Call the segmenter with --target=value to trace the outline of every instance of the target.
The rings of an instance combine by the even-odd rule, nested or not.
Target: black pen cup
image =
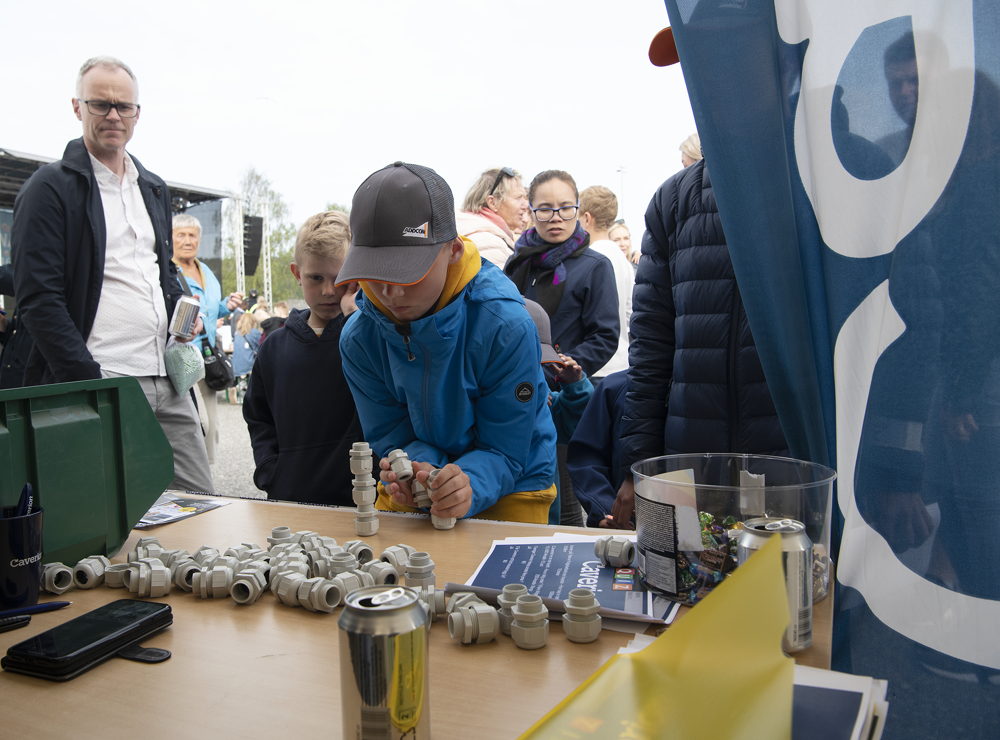
[[[39,593],[42,571],[42,538],[43,510],[21,517],[6,517],[7,511],[13,511],[12,507],[4,511],[4,517],[0,519],[0,609],[11,609],[38,604]]]

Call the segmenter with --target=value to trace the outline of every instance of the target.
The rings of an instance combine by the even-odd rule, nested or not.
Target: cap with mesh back
[[[428,273],[442,247],[457,238],[453,194],[445,180],[432,169],[398,161],[368,176],[354,195],[350,217],[352,240],[350,249],[338,277],[338,283],[361,280],[408,285],[418,282]]]

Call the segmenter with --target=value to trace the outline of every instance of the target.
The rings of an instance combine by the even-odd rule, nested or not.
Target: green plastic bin
[[[31,482],[44,510],[43,561],[73,565],[90,554],[112,556],[120,550],[137,522],[174,479],[173,455],[169,444],[136,378],[123,377],[0,391],[0,506],[15,505],[25,482]]]

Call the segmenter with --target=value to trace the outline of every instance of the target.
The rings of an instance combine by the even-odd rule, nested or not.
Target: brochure
[[[145,529],[182,520],[210,510],[229,505],[231,501],[217,500],[207,500],[181,497],[170,493],[163,493],[135,526],[136,529]]]

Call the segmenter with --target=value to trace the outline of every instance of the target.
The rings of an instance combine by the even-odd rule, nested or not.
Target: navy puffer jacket
[[[623,448],[622,473],[635,461],[667,454],[715,452],[736,452],[788,455],[787,445],[773,404],[743,306],[705,161],[701,160],[668,179],[655,194],[647,210],[641,260],[636,275],[631,322],[630,366],[622,429]]]

